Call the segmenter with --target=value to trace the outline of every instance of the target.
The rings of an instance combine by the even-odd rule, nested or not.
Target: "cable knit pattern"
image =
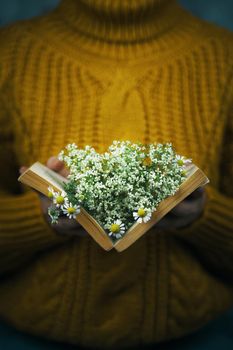
[[[199,20],[172,1],[160,0],[121,1],[99,0],[63,0],[56,9],[46,15],[12,24],[0,30],[0,135],[1,141],[0,156],[2,167],[0,186],[0,272],[3,277],[0,284],[0,315],[19,329],[49,338],[87,346],[104,348],[140,345],[164,341],[192,332],[219,315],[233,305],[233,189],[232,185],[233,171],[233,76],[232,33]],[[29,165],[36,161],[45,162],[50,156],[55,155],[68,143],[75,142],[80,146],[91,144],[103,153],[114,139],[148,142],[172,142],[179,153],[191,158],[209,176],[210,182],[206,187],[207,199],[205,208],[199,219],[184,229],[157,230],[156,226],[124,252],[104,251],[89,237],[60,237],[44,219],[37,194],[17,182],[19,165]]]

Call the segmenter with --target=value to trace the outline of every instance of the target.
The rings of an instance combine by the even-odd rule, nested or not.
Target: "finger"
[[[19,173],[22,174],[29,168],[25,166],[21,166],[19,170]]]
[[[188,196],[184,199],[186,199],[190,200],[198,198],[202,196],[205,190],[203,187],[200,187],[198,188],[194,191]]]
[[[51,225],[55,230],[58,234],[74,236],[87,236],[87,232],[79,225],[78,226],[76,222],[76,225],[72,226],[67,226],[67,224],[62,224],[58,223],[60,224],[53,224]],[[60,222],[60,219],[59,220]]]
[[[193,202],[184,201],[180,203],[175,207],[171,210],[171,214],[172,213],[177,216],[185,216],[192,213],[196,212],[196,202],[197,201]]]
[[[78,229],[74,230],[68,230],[70,231],[64,230],[56,230],[57,233],[65,236],[69,236],[84,237],[88,236],[88,233],[86,231]]]
[[[188,225],[196,219],[196,216],[192,215],[192,214],[180,217],[178,217],[169,212],[166,216],[161,219],[155,226],[160,229],[169,230],[176,228],[182,228]]]
[[[80,224],[74,219],[70,219],[66,216],[60,216],[58,222],[58,224],[55,224],[57,228],[60,228],[66,231],[71,229],[75,229],[80,228]]]
[[[155,224],[155,227],[159,229],[168,229],[166,228],[171,227],[172,222],[170,217],[163,217],[160,221]]]
[[[87,233],[83,227],[74,219],[69,219],[66,217],[60,217],[59,219],[59,223],[57,224],[52,224],[52,225],[57,232],[64,235],[82,236],[86,236],[87,234]]]
[[[66,177],[69,175],[69,171],[68,170],[65,166],[64,162],[62,162],[56,157],[50,157],[48,161],[47,162],[47,166],[51,169],[55,171],[61,175],[61,176]]]
[[[57,172],[60,174],[60,175],[66,178],[69,174],[69,173],[68,169],[64,167],[64,168]]]
[[[86,231],[81,227],[80,226],[75,228],[74,228],[68,231],[67,234],[69,234],[75,236],[83,236],[83,237],[88,235],[87,231]]]
[[[176,220],[175,218],[172,226],[171,224],[169,228],[168,226],[168,230],[173,228],[171,227],[173,227],[177,229],[179,228],[181,229],[190,226],[196,219],[196,215],[192,214],[181,217],[176,217]]]
[[[199,207],[203,206],[203,196],[202,196],[195,199],[189,200],[186,199],[181,202],[170,211],[172,213],[178,216],[184,216],[194,214],[196,213]]]
[[[78,235],[76,236],[86,237],[88,235],[87,231],[86,231],[83,229],[78,229],[74,234]]]
[[[64,163],[57,158],[58,157],[53,156],[49,158],[47,162],[47,167],[57,172],[61,171],[64,167]]]

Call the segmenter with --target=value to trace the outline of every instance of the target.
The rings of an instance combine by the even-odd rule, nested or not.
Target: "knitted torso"
[[[1,164],[6,168],[1,176],[0,247],[0,271],[5,276],[0,285],[0,315],[20,329],[49,338],[96,347],[140,345],[174,338],[191,332],[233,305],[233,221],[232,217],[233,193],[231,184],[233,172],[231,160],[233,152],[232,135],[233,68],[231,34],[200,21],[182,9],[173,1],[158,1],[63,0],[57,9],[46,15],[10,26],[0,31],[0,80]],[[50,156],[55,155],[68,143],[75,142],[81,147],[89,143],[102,153],[114,139],[148,142],[172,142],[177,152],[191,158],[209,177],[210,183],[206,188],[208,199],[203,215],[188,228],[181,230],[159,230],[154,227],[123,253],[103,251],[91,237],[59,237],[43,218],[37,194],[25,188],[19,195],[17,185],[17,167],[38,161],[45,162]]]

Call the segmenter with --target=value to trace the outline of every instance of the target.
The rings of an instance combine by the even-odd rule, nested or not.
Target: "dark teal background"
[[[233,350],[233,311],[229,311],[217,319],[211,322],[205,327],[198,332],[181,340],[176,341],[163,346],[146,348],[150,349],[195,350]],[[0,26],[21,19],[28,18],[45,13],[58,4],[59,0],[0,0]],[[195,14],[203,18],[233,30],[233,0],[180,0],[181,3]],[[18,332],[1,322],[0,327],[0,350],[46,350],[73,349],[76,347],[52,343]]]
[[[180,0],[180,3],[190,10],[194,13],[203,18],[209,20],[233,30],[233,0]],[[0,25],[22,18],[29,18],[48,11],[59,3],[59,0],[0,0]]]
[[[151,345],[144,348],[141,347],[127,350],[149,350],[153,349],[158,350],[233,350],[233,311],[228,311],[227,313],[210,323],[197,332],[189,336],[163,345],[155,346]],[[0,349],[3,350],[69,350],[73,349],[86,350],[86,349],[65,344],[60,344],[54,343],[28,335],[23,334],[14,330],[10,327],[2,323],[0,326]]]

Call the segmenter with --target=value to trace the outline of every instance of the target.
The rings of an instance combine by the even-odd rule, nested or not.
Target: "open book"
[[[141,223],[135,222],[122,238],[115,243],[114,244],[105,231],[91,215],[83,208],[81,208],[81,212],[77,215],[77,220],[99,245],[106,250],[110,250],[113,248],[120,252],[126,249],[150,229],[154,225],[165,216],[168,212],[200,186],[206,185],[209,181],[206,175],[195,164],[189,164],[186,169],[187,177],[185,181],[181,184],[177,192],[172,196],[168,197],[160,203],[156,210],[152,215],[152,218],[146,223]],[[47,196],[48,192],[48,187],[51,186],[57,191],[62,191],[64,183],[68,180],[40,163],[36,162],[21,175],[18,180],[36,190]]]

